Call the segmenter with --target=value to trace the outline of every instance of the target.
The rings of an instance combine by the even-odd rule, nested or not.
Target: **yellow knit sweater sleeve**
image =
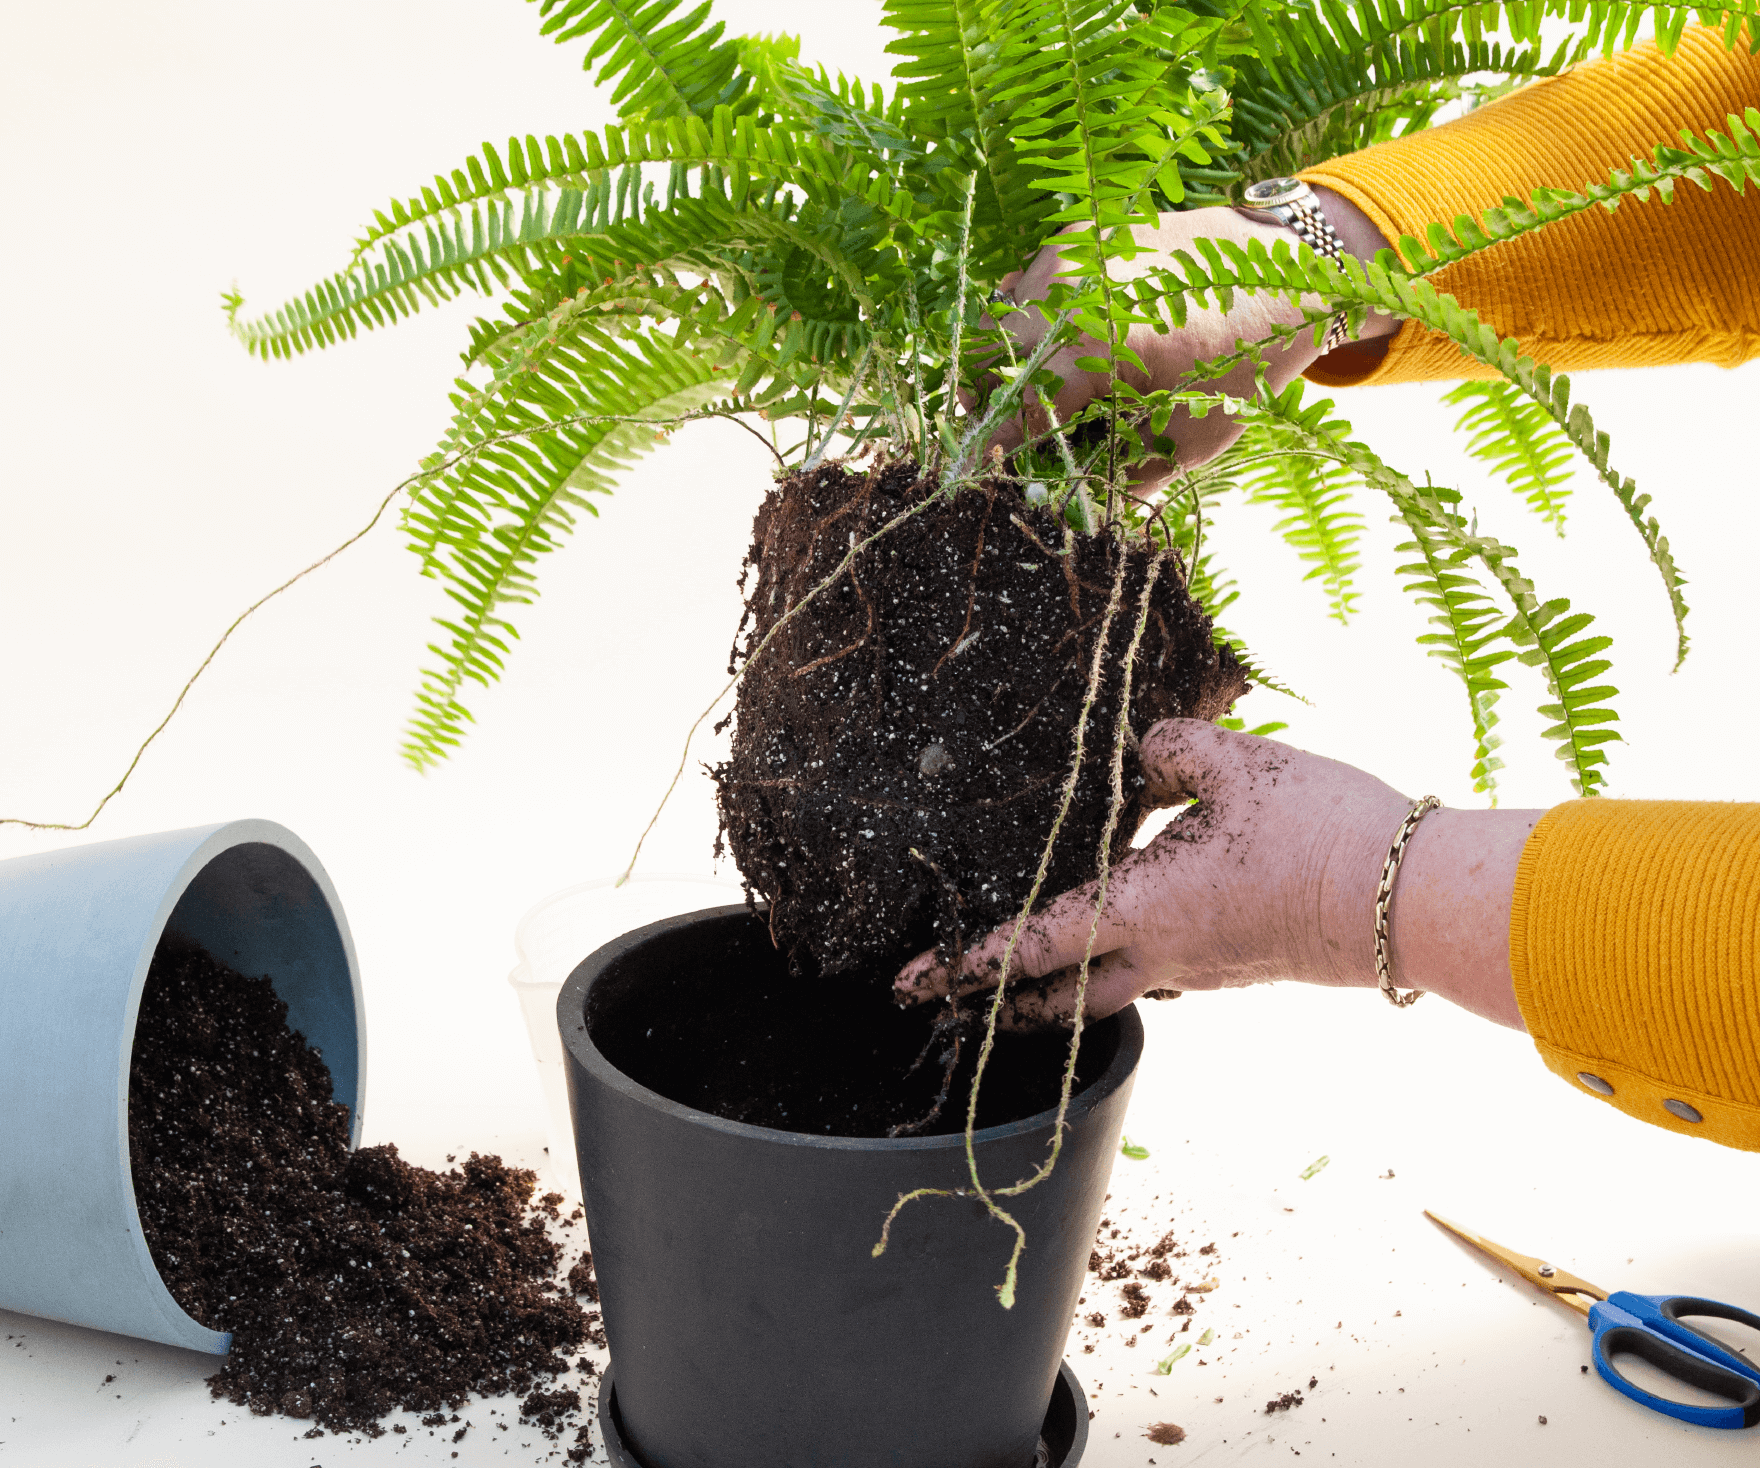
[[[1672,202],[1627,200],[1613,213],[1593,209],[1440,270],[1433,281],[1538,360],[1561,370],[1705,361],[1731,367],[1760,353],[1760,188],[1741,193],[1715,179],[1709,193],[1683,181]],[[1442,126],[1346,155],[1301,174],[1306,181],[1333,189],[1362,208],[1390,241],[1499,205],[1508,194],[1528,195],[1538,186],[1577,190],[1664,143],[1678,144],[1680,129],[1725,131],[1727,116],[1760,105],[1760,60],[1741,45],[1728,52],[1716,31],[1689,27],[1672,58],[1650,43],[1534,83]],[[1338,352],[1307,374],[1327,386],[1494,375],[1461,355],[1451,342],[1408,320],[1383,354],[1376,342]]]
[[[1518,865],[1510,928],[1510,957],[1518,1006],[1546,1065],[1580,1090],[1647,1122],[1748,1150],[1760,1150],[1760,804],[1611,800],[1568,802],[1547,812],[1531,834]]]

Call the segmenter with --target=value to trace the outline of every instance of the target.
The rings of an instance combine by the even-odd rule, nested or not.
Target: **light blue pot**
[[[338,896],[318,860],[294,834],[268,821],[243,820],[72,848],[0,862],[0,1307],[214,1354],[227,1352],[231,1335],[204,1328],[177,1305],[152,1263],[136,1209],[128,1145],[128,1086],[137,1012],[151,960],[164,932],[177,932],[246,976],[269,975],[289,1010],[288,1023],[321,1050],[333,1077],[335,1099],[351,1106],[351,1147],[360,1140],[366,1057],[364,1011],[354,950]]]

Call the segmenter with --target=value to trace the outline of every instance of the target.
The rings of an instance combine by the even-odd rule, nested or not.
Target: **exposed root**
[[[967,638],[975,606],[979,566],[984,549],[985,535],[994,506],[996,492],[994,485],[986,485],[987,500],[984,518],[979,527],[972,563],[967,607],[963,624],[947,651],[937,662],[931,671],[930,678],[934,679],[948,660],[954,657],[968,645]]]
[[[1049,1176],[1060,1157],[1084,1026],[1086,987],[1110,879],[1111,847],[1124,805],[1123,764],[1126,750],[1136,742],[1129,721],[1133,671],[1150,615],[1153,590],[1167,555],[1157,556],[1148,566],[1129,645],[1123,660],[1121,701],[1110,754],[1111,791],[1099,855],[1096,900],[1085,950],[1078,974],[1075,1010],[1050,1153],[1032,1175],[1004,1188],[986,1189],[978,1170],[974,1142],[979,1091],[994,1044],[1002,1008],[1006,1002],[1015,951],[1044,883],[1057,838],[1074,794],[1084,759],[1088,722],[1101,685],[1111,625],[1122,601],[1126,557],[1121,536],[1113,584],[1097,637],[1061,804],[1043,847],[1035,880],[1010,933],[997,984],[987,1009],[979,1058],[968,1098],[965,1146],[971,1189],[921,1189],[901,1196],[886,1219],[874,1256],[884,1253],[892,1222],[907,1203],[928,1196],[977,1196],[994,1218],[1010,1226],[1016,1235],[997,1295],[1002,1308],[1013,1308],[1026,1235],[1021,1225],[997,1200],[1026,1192]]]
[[[1060,1155],[1085,1019],[1085,1001],[1091,963],[1109,886],[1111,844],[1124,803],[1123,766],[1125,751],[1136,739],[1129,720],[1131,687],[1136,659],[1148,620],[1150,600],[1164,557],[1157,557],[1148,567],[1131,641],[1123,662],[1123,688],[1111,759],[1111,797],[1099,852],[1095,903],[1086,944],[1078,973],[1072,1030],[1050,1155],[1031,1177],[997,1192],[1003,1196],[1016,1196],[1036,1185],[1051,1173]]]
[[[690,726],[677,768],[653,815],[640,836],[628,864],[615,885],[622,886],[629,878],[647,840],[684,772],[695,733],[743,678],[746,672],[762,655],[774,639],[792,619],[839,579],[865,549],[938,502],[936,496],[930,495],[895,516],[865,538],[852,540],[849,549],[835,567],[775,622],[711,702]]]
[[[929,1110],[917,1120],[892,1127],[887,1132],[888,1137],[916,1135],[935,1122],[944,1110],[961,1055],[969,1017],[960,1011],[956,998],[949,996],[946,1008],[936,1019],[929,1038],[907,1074],[914,1074],[925,1062],[938,1042],[943,1045],[941,1060],[943,1071],[942,1084]]]

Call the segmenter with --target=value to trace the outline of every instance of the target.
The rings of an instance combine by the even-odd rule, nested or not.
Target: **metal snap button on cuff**
[[[1585,1087],[1602,1096],[1610,1096],[1614,1094],[1614,1087],[1602,1077],[1585,1071],[1577,1073],[1576,1079]]]
[[[1664,1101],[1664,1107],[1669,1113],[1682,1120],[1691,1123],[1700,1123],[1703,1119],[1702,1114],[1695,1108],[1689,1104],[1673,1098]]]

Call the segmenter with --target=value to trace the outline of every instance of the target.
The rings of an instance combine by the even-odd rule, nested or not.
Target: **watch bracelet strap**
[[[1284,206],[1290,212],[1289,227],[1319,255],[1335,263],[1341,263],[1348,253],[1343,241],[1311,195],[1297,199]],[[1331,317],[1320,350],[1324,356],[1346,340],[1348,329],[1348,313],[1341,310]]]

